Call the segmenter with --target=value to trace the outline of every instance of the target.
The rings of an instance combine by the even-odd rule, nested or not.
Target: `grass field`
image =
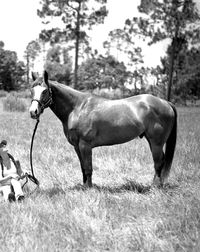
[[[200,108],[178,108],[179,119],[177,147],[168,186],[163,190],[150,187],[154,173],[152,159],[147,142],[143,139],[137,139],[126,144],[110,147],[95,148],[93,154],[94,171],[93,175],[94,189],[82,190],[82,175],[78,160],[72,146],[70,146],[64,136],[61,123],[48,108],[42,116],[34,142],[33,161],[36,176],[40,181],[41,185],[40,189],[31,195],[27,196],[24,202],[9,204],[1,201],[0,210],[0,251],[88,251],[157,251],[169,252],[178,251],[200,251],[200,157],[199,153],[200,147]],[[31,137],[35,122],[29,118],[29,113],[6,112],[0,111],[0,118],[0,139],[7,139],[10,151],[21,163],[23,168],[29,170],[29,152]],[[29,182],[28,186],[29,190],[34,190],[34,185]]]

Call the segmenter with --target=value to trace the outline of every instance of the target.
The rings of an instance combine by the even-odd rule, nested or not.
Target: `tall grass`
[[[13,112],[17,112],[15,111],[21,112],[25,112],[27,110],[27,106],[24,100],[18,97],[17,93],[10,93],[12,94],[8,94],[7,96],[3,101],[3,109],[4,111]]]
[[[151,188],[151,182],[154,174],[152,158],[147,142],[143,139],[136,139],[126,144],[94,149],[93,154],[94,169],[93,176],[94,188],[83,191],[81,170],[78,160],[72,146],[68,144],[64,136],[60,121],[47,109],[41,117],[33,148],[33,162],[36,176],[41,182],[40,190],[28,196],[23,203],[8,204],[3,201],[0,206],[0,251],[153,251],[171,252],[176,251],[200,251],[200,171],[199,167],[200,131],[200,114],[197,108],[185,108],[179,110],[178,138],[176,151],[168,186],[164,189]],[[22,169],[30,169],[29,160],[30,141],[35,122],[29,118],[28,113],[2,113],[0,123],[1,130],[0,137],[8,140],[8,146],[12,154],[21,161]],[[29,182],[28,186],[30,191],[34,189],[34,185]]]

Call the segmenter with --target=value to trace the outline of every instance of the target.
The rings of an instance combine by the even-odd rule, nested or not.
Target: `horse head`
[[[52,103],[52,94],[48,79],[48,74],[45,70],[43,76],[44,77],[40,77],[34,73],[32,73],[33,84],[32,85],[31,90],[32,96],[32,100],[31,105],[29,109],[30,114],[32,119],[38,119],[44,110],[45,108],[49,107]]]

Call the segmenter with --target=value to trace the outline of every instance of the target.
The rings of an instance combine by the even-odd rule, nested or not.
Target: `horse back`
[[[163,100],[154,96],[145,94],[117,100],[112,100],[101,98],[94,96],[88,96],[74,109],[69,118],[68,125],[68,130],[76,134],[77,139],[80,137],[91,143],[93,146],[104,145],[111,145],[117,143],[123,143],[129,141],[142,134],[147,130],[154,127],[157,122],[163,125],[163,122],[167,121],[171,110],[169,104]]]

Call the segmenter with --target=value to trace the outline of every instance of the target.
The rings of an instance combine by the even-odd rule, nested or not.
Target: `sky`
[[[23,60],[24,52],[28,43],[32,40],[35,40],[38,36],[41,30],[46,27],[42,24],[42,20],[37,16],[37,10],[39,7],[39,0],[0,0],[0,40],[5,43],[5,49],[10,50],[16,51],[18,56],[19,60]],[[100,25],[93,29],[92,34],[92,46],[100,52],[101,52],[102,48],[102,44],[107,38],[108,32],[116,28],[122,28],[126,19],[137,15],[137,6],[141,0],[108,0],[107,6],[109,13],[105,20],[104,25]],[[166,44],[161,43],[155,45],[151,47],[147,47],[143,48],[143,52],[145,60],[145,64],[150,66],[154,66],[160,63],[160,55],[164,55],[166,48]]]
[[[0,38],[5,44],[5,49],[12,50],[16,51],[21,60],[26,47],[29,42],[37,37],[41,28],[41,22],[36,12],[39,1],[37,0],[0,0]]]

